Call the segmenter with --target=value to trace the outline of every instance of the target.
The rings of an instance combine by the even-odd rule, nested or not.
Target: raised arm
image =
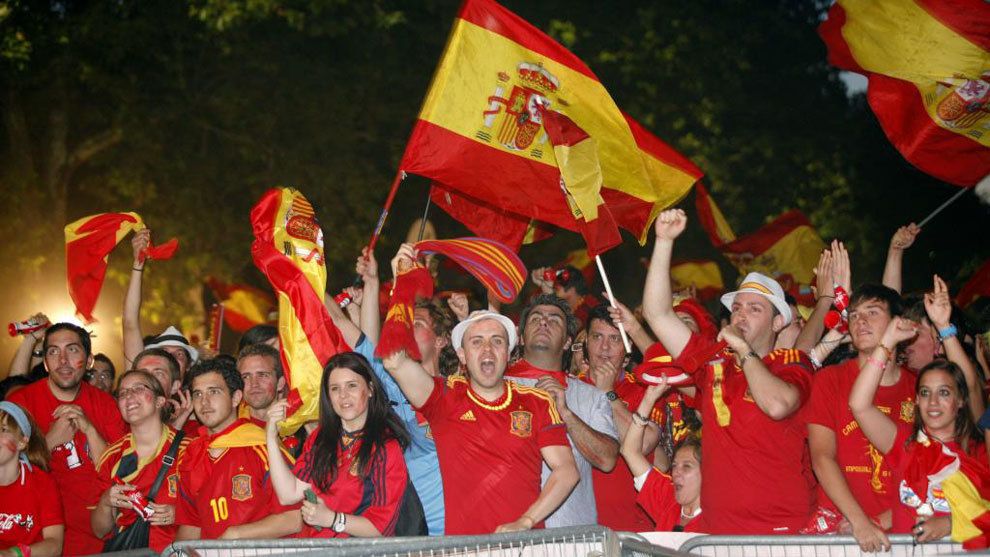
[[[380,311],[378,302],[379,298],[380,281],[378,270],[378,265],[373,252],[366,247],[362,251],[362,256],[357,259],[356,270],[363,281],[363,302],[361,306],[361,330],[376,346],[380,336],[381,326]]]
[[[520,531],[530,529],[537,523],[543,520],[559,507],[568,496],[580,479],[571,448],[565,445],[553,445],[541,448],[541,454],[551,472],[544,483],[540,493],[535,502],[514,522],[501,525],[496,529],[496,533]]]
[[[123,348],[126,368],[130,368],[135,357],[144,349],[143,336],[140,321],[140,311],[142,300],[142,293],[143,271],[146,261],[144,254],[151,242],[151,229],[145,228],[134,233],[131,240],[133,253],[132,271],[125,296],[122,321]]]
[[[616,307],[608,307],[609,314],[614,323],[622,325],[638,350],[643,353],[655,342],[654,340],[628,307],[616,300]],[[608,298],[603,295],[603,298]]]
[[[589,370],[588,374],[595,386],[604,393],[612,392],[618,375],[621,371],[606,360],[603,364],[593,365]],[[622,399],[617,398],[610,403],[614,424],[620,440],[625,438],[634,420],[633,413]],[[648,425],[640,436],[641,440],[641,454],[648,454],[656,448],[659,442],[659,430],[651,421],[652,427]],[[652,406],[646,410],[644,416],[649,417]]]
[[[640,404],[633,415],[631,424],[624,434],[621,447],[621,453],[634,477],[644,474],[651,468],[650,462],[645,458],[643,448],[646,431],[651,429],[655,432],[655,427],[648,418],[655,404],[668,388],[666,383],[667,379],[665,375],[659,384],[648,387]]]
[[[324,294],[324,304],[334,324],[340,332],[345,342],[352,347],[356,346],[360,338],[361,332],[359,328],[344,312],[329,292]]]
[[[937,274],[933,276],[933,291],[925,294],[924,301],[926,312],[933,326],[937,329],[948,359],[960,367],[964,374],[969,392],[969,402],[974,421],[978,421],[984,412],[985,406],[982,390],[979,379],[979,374],[958,338],[957,333],[952,332],[951,314],[952,308],[947,285]]]
[[[656,240],[645,283],[643,299],[643,308],[644,316],[652,331],[674,359],[679,356],[690,339],[691,331],[674,313],[670,274],[670,266],[674,240],[686,229],[687,217],[683,210],[673,209],[660,213],[655,222]]]
[[[306,489],[311,486],[307,483],[299,480],[292,472],[282,453],[277,424],[286,418],[287,400],[280,400],[273,403],[268,410],[268,418],[266,426],[266,441],[269,458],[269,473],[273,488],[280,504],[285,505],[292,505],[304,499]]]
[[[911,223],[906,226],[900,227],[895,233],[891,239],[888,251],[883,275],[882,284],[891,288],[899,293],[902,291],[902,278],[903,256],[904,251],[912,245],[921,230],[915,223]]]
[[[834,303],[834,285],[841,286],[851,297],[851,270],[848,252],[841,242],[833,241],[831,248],[823,251],[816,269],[816,288],[818,297],[815,308],[798,337],[794,348],[810,354],[813,348],[817,346],[825,330],[824,319]]]
[[[891,450],[897,434],[897,427],[894,421],[873,405],[873,400],[884,371],[889,362],[898,343],[911,338],[917,334],[917,325],[909,320],[895,316],[888,324],[878,345],[861,365],[860,370],[850,393],[849,406],[864,435],[877,450],[884,454]]]
[[[34,356],[35,349],[41,350],[46,328],[50,323],[47,317],[41,313],[37,313],[29,319],[46,323],[45,327],[24,335],[21,342],[11,360],[7,376],[10,377],[28,374],[32,368],[43,360],[43,358]]]

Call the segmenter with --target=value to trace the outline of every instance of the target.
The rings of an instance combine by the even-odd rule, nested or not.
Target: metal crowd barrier
[[[675,550],[652,546],[642,538],[633,534],[618,534],[607,528],[584,526],[476,536],[459,536],[359,539],[297,539],[224,541],[212,540],[175,542],[164,551],[161,557],[267,557],[290,554],[294,557],[313,557],[317,555],[331,557],[383,556],[436,557],[444,556],[517,557],[616,557],[623,554],[674,557],[682,555]],[[632,543],[644,548],[644,552],[626,552],[622,545]]]
[[[680,547],[680,551],[698,555],[716,557],[846,557],[863,555],[853,536],[723,536],[701,535],[685,541]],[[902,534],[888,536],[891,543],[891,552],[872,554],[887,557],[923,557],[933,555],[961,555],[970,553],[963,550],[961,545],[947,540],[916,545],[912,536]]]

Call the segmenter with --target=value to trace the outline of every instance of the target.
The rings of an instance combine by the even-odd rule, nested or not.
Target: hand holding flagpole
[[[611,307],[615,308],[617,307],[615,299],[601,259],[600,255],[596,255],[595,260],[605,288],[609,301]],[[617,322],[623,344],[627,353],[631,353],[632,349],[630,341],[622,323]]]

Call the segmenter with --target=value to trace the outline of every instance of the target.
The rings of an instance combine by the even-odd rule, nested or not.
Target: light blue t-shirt
[[[414,410],[391,375],[385,370],[380,359],[374,356],[375,346],[363,333],[354,349],[368,360],[389,398],[396,413],[403,421],[411,437],[410,445],[405,449],[404,456],[409,474],[423,507],[430,536],[442,536],[444,532],[445,517],[443,488],[436,446],[427,423],[420,423]]]

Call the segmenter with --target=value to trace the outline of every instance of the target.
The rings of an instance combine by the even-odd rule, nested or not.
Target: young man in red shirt
[[[901,313],[901,300],[897,292],[885,286],[865,284],[853,294],[849,308],[849,324],[853,344],[859,355],[842,363],[824,368],[816,374],[810,400],[805,410],[813,468],[819,480],[818,507],[811,527],[817,533],[836,533],[845,529],[839,520],[843,518],[864,552],[887,551],[891,545],[884,531],[891,526],[891,508],[899,503],[897,497],[897,481],[891,468],[882,454],[867,440],[851,412],[848,403],[853,384],[866,360],[878,346],[882,335],[891,319]],[[889,358],[873,403],[893,420],[910,426],[914,420],[915,375]]]
[[[702,461],[702,531],[717,534],[794,534],[807,524],[814,498],[806,448],[806,426],[798,411],[810,395],[812,366],[806,355],[796,350],[773,350],[776,335],[793,318],[778,282],[757,272],[746,275],[738,291],[725,294],[720,301],[732,311],[730,324],[721,329],[717,338],[727,344],[722,348],[690,330],[673,310],[669,264],[675,238],[683,232],[688,218],[681,209],[662,212],[656,220],[656,241],[644,291],[644,315],[659,340],[688,373],[694,373],[695,385],[687,394],[694,396],[701,413],[703,426]]]
[[[84,381],[83,376],[93,363],[91,340],[88,331],[69,323],[58,323],[46,329],[44,343],[44,364],[50,375],[46,380],[38,381],[15,392],[9,399],[29,412],[45,435],[47,444],[51,452],[50,469],[61,496],[66,528],[63,556],[85,555],[102,552],[103,542],[94,535],[90,526],[90,509],[96,505],[101,495],[95,464],[107,446],[125,433],[126,429],[113,397]]]
[[[200,436],[189,444],[179,464],[179,499],[177,512],[178,540],[199,539],[258,539],[277,538],[297,533],[303,524],[298,510],[280,505],[268,478],[268,456],[264,430],[245,419],[237,417],[237,408],[242,398],[243,382],[233,363],[218,358],[198,362],[186,372],[196,414],[201,424]]]
[[[618,329],[612,320],[607,305],[600,305],[591,311],[588,318],[584,348],[590,371],[579,377],[604,392],[610,402],[614,423],[620,439],[624,438],[632,421],[632,414],[638,407],[644,396],[646,387],[635,379],[634,375],[625,372],[627,354]],[[652,531],[655,526],[649,515],[636,502],[638,494],[633,483],[633,477],[625,460],[620,458],[610,473],[594,468],[593,473],[594,490],[599,524],[616,530],[637,532]],[[644,431],[642,449],[642,454],[649,458],[657,447],[659,441],[658,416],[650,415],[651,421]],[[654,414],[660,411],[655,405]]]
[[[477,311],[457,325],[452,332],[452,341],[461,362],[467,369],[467,376],[433,377],[417,362],[401,351],[386,358],[383,362],[409,401],[429,421],[436,444],[443,482],[447,535],[521,531],[536,527],[562,503],[578,481],[578,474],[563,424],[549,395],[541,391],[508,383],[503,377],[510,352],[517,340],[514,324],[506,317],[492,311]],[[397,270],[411,268],[416,256],[411,244],[403,244],[391,265],[397,282],[404,278]],[[541,489],[541,471],[543,461],[550,467],[550,475]]]

